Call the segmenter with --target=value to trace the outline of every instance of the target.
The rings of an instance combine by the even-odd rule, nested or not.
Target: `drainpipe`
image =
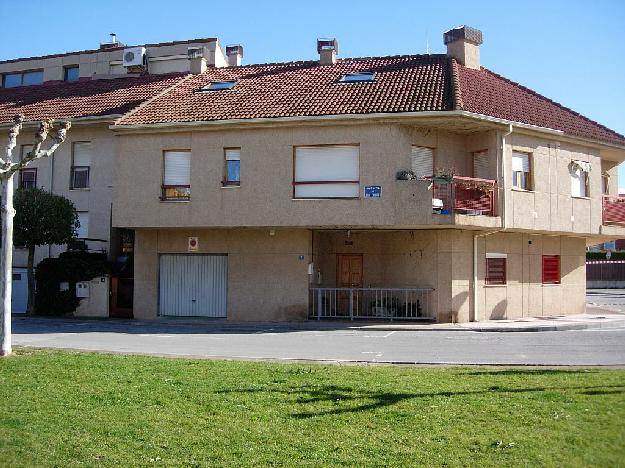
[[[503,231],[507,230],[506,213],[506,203],[505,196],[507,188],[506,160],[505,155],[506,139],[513,131],[513,126],[510,124],[507,132],[501,136],[501,146],[500,150],[501,158],[501,190],[502,196],[501,196],[498,204],[501,208],[502,228],[494,231],[476,234],[473,237],[473,286],[472,290],[473,296],[473,322],[479,321],[479,310],[477,304],[478,278],[478,238],[488,236]]]

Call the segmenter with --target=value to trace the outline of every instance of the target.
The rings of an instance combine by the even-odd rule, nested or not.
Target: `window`
[[[43,70],[37,70],[33,71],[12,73],[8,73],[3,75],[3,87],[7,88],[11,88],[20,86],[24,86],[37,85],[43,83]]]
[[[88,189],[90,185],[90,166],[92,158],[92,146],[90,142],[75,142],[73,146],[72,165],[71,169],[70,184],[70,189]]]
[[[486,253],[486,276],[485,281],[487,285],[505,285],[507,281],[506,278],[506,263],[507,259],[505,254],[496,254]]]
[[[69,66],[64,68],[64,81],[75,81],[79,80],[79,68],[78,64],[73,66]]]
[[[572,161],[569,167],[570,168],[571,182],[571,197],[588,197],[588,174],[590,170],[590,164],[582,161]]]
[[[182,201],[190,199],[190,173],[191,151],[164,151],[164,170],[162,190],[162,200],[180,200]]]
[[[228,149],[225,149],[225,172],[224,185],[240,185],[240,148],[232,148]]]
[[[343,74],[339,80],[339,82],[347,83],[360,82],[368,82],[375,81],[375,74],[372,72],[358,72],[360,73]]]
[[[337,145],[335,146],[311,146],[295,148],[294,198],[357,198],[359,194],[359,147],[350,145]]]
[[[37,168],[28,168],[19,170],[19,187],[22,189],[36,188],[37,184]]]
[[[524,190],[530,190],[531,185],[530,182],[530,155],[526,153],[512,152],[512,187]]]
[[[76,237],[82,239],[88,238],[89,234],[89,212],[78,212],[77,214],[79,223],[80,225],[77,230]]]
[[[604,195],[608,195],[609,193],[609,186],[610,178],[608,174],[603,174],[602,177],[602,194]]]
[[[227,90],[231,89],[235,86],[236,82],[237,81],[221,81],[219,82],[212,82],[207,85],[202,87],[199,91],[210,91]]]
[[[560,276],[560,255],[542,255],[542,284],[560,284],[561,279]]]
[[[412,146],[411,163],[411,169],[417,178],[431,177],[433,174],[433,149],[424,147]]]
[[[473,153],[473,177],[483,179],[494,179],[491,176],[491,169],[489,156],[488,151],[484,150],[485,151],[481,151]]]

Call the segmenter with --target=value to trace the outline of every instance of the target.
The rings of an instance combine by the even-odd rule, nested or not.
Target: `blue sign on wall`
[[[364,194],[365,198],[380,198],[382,194],[382,187],[380,186],[365,186],[364,190]]]

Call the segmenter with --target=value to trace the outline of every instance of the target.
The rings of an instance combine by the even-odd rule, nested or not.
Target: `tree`
[[[76,234],[76,230],[80,225],[73,203],[65,197],[53,194],[38,188],[16,190],[14,199],[15,213],[14,226],[14,245],[26,247],[28,251],[27,273],[28,279],[28,298],[27,313],[32,314],[34,310],[35,285],[34,264],[35,246],[68,243]]]
[[[71,125],[69,122],[61,122],[58,128],[54,129],[52,119],[42,120],[36,133],[33,149],[19,161],[14,161],[12,155],[25,118],[21,114],[14,118],[13,125],[9,128],[8,140],[0,157],[0,182],[2,186],[0,195],[1,199],[0,219],[2,227],[2,232],[0,262],[0,300],[2,301],[0,331],[0,357],[10,354],[12,350],[11,339],[11,303],[12,281],[13,218],[15,213],[13,202],[13,177],[15,173],[35,160],[50,156],[62,144]],[[54,130],[53,142],[48,150],[42,150],[42,146],[51,130]]]

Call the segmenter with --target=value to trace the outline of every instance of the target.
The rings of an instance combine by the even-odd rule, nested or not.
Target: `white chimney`
[[[455,59],[467,68],[480,69],[480,46],[482,43],[482,33],[480,30],[466,26],[460,26],[444,33],[444,42],[447,47],[447,55]]]
[[[230,67],[240,66],[242,61],[243,55],[243,47],[238,44],[234,45],[230,45],[226,46],[226,54],[229,68]]]
[[[205,52],[204,47],[189,47],[187,51],[189,62],[190,72],[193,74],[200,74],[205,72],[207,68],[207,62],[205,56]]]
[[[338,53],[338,44],[337,39],[334,38],[330,39],[317,39],[317,50],[320,55],[319,63],[322,65],[330,65],[336,63],[336,56]]]

